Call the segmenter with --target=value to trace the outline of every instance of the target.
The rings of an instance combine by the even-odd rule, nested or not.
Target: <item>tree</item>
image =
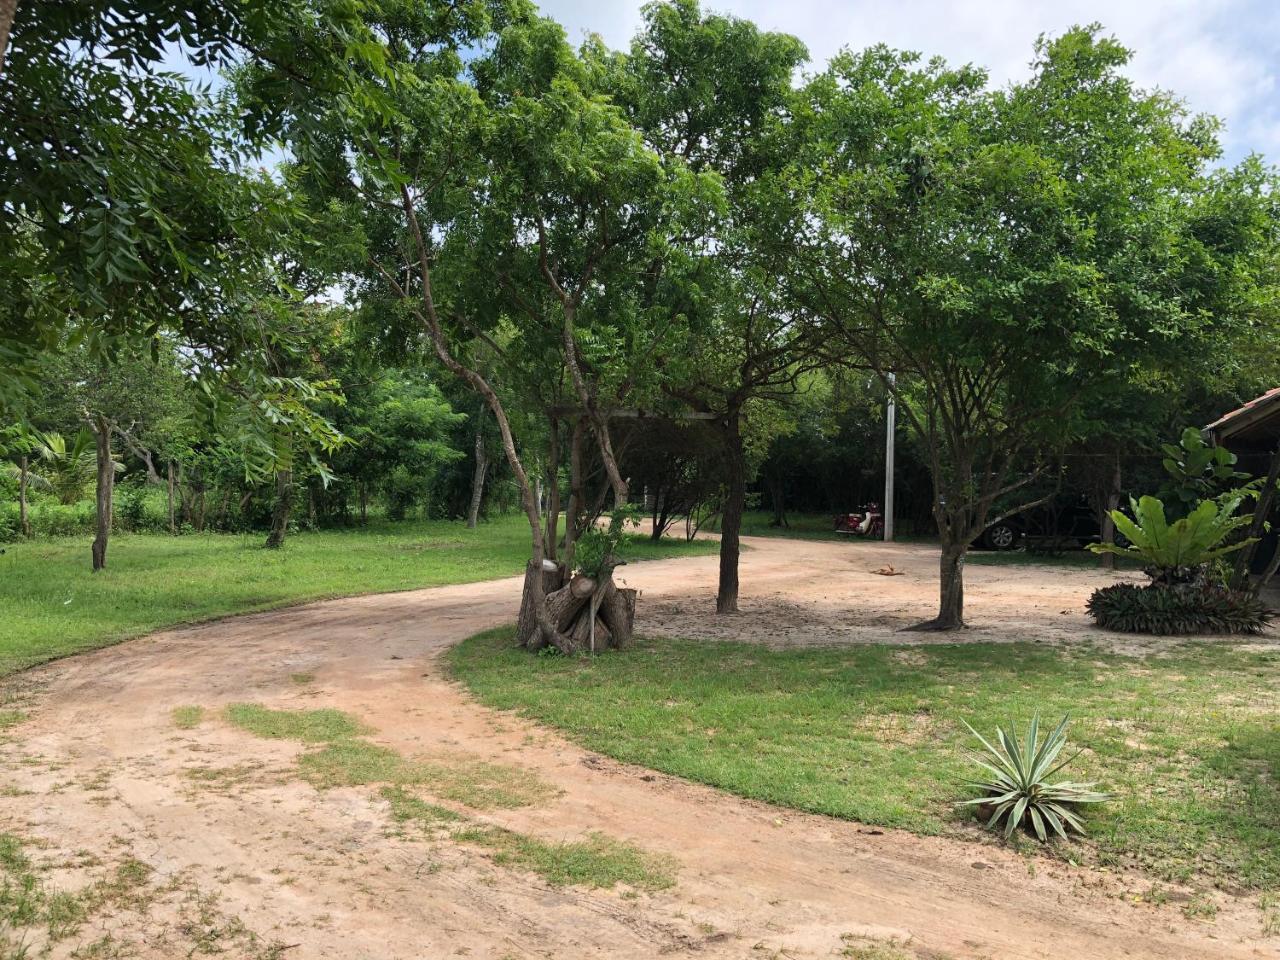
[[[177,341],[190,353],[193,373],[209,388],[207,408],[226,408],[211,391],[241,403],[242,422],[256,454],[283,418],[302,415],[304,431],[323,427],[310,418],[306,386],[265,374],[269,354],[282,346],[283,333],[270,322],[282,315],[266,301],[292,299],[273,267],[281,238],[291,237],[294,210],[286,190],[255,167],[257,155],[279,120],[270,109],[234,114],[222,97],[173,73],[164,60],[173,43],[198,67],[233,69],[262,60],[279,72],[276,94],[302,88],[339,92],[349,69],[375,69],[355,5],[339,0],[241,0],[176,4],[158,0],[51,0],[0,6],[0,37],[10,41],[0,78],[0,155],[0,258],[6,265],[0,286],[0,411],[21,413],[39,391],[42,360],[79,342],[107,363]]]
[[[1212,121],[1186,118],[1179,102],[1166,94],[1140,92],[1120,73],[1130,53],[1094,28],[1079,28],[1037,44],[1033,78],[1001,91],[989,91],[982,73],[879,48],[840,56],[805,89],[804,144],[788,176],[797,205],[788,234],[790,294],[821,320],[822,335],[850,363],[871,370],[892,393],[927,456],[934,484],[934,515],[942,542],[939,613],[920,629],[963,627],[963,561],[966,548],[994,518],[993,505],[1026,489],[1079,426],[1094,386],[1161,352],[1212,349],[1214,335],[1249,321],[1256,274],[1272,248],[1247,230],[1211,229],[1204,216],[1221,178],[1207,171],[1217,152]],[[1251,184],[1231,194],[1246,209],[1260,209],[1266,196]]]
[[[773,231],[769,180],[787,160],[786,131],[792,77],[808,56],[803,45],[792,36],[762,31],[748,21],[702,11],[696,0],[679,0],[673,3],[651,3],[644,8],[644,26],[626,55],[609,53],[598,47],[588,49],[614,96],[654,150],[664,156],[679,158],[695,173],[714,172],[722,182],[726,201],[706,237],[698,237],[691,258],[656,265],[641,292],[651,313],[669,323],[678,318],[693,332],[674,342],[663,357],[666,393],[686,408],[713,416],[724,451],[726,494],[722,514],[717,612],[737,611],[740,528],[751,470],[747,457],[745,415],[760,400],[775,400],[793,395],[798,379],[812,364],[811,328],[799,323],[794,304],[777,297],[775,279],[780,267],[761,238]]]
[[[59,458],[65,461],[64,477],[78,470],[83,477],[91,460],[95,483],[95,538],[91,549],[93,571],[105,568],[114,510],[115,476],[123,469],[112,443],[118,439],[146,465],[150,479],[159,482],[148,446],[160,441],[181,417],[187,384],[172,350],[155,358],[132,351],[119,354],[112,364],[82,348],[69,350],[47,366],[50,382],[43,415],[69,429],[81,429],[78,441]],[[65,496],[78,499],[81,491],[66,483]],[[85,437],[92,437],[93,455],[89,454]]]
[[[521,630],[532,650],[549,643],[570,651],[583,645],[563,632],[546,610],[543,562],[548,552],[532,471],[517,440],[509,405],[533,395],[510,392],[546,366],[551,355],[565,369],[621,506],[628,493],[613,452],[607,410],[625,373],[639,323],[627,322],[620,333],[607,329],[614,306],[634,318],[618,275],[633,277],[637,246],[661,244],[660,232],[673,215],[689,209],[689,193],[701,188],[645,148],[617,110],[595,91],[557,24],[531,17],[521,5],[477,6],[470,20],[429,17],[430,9],[378,22],[399,86],[377,88],[395,104],[394,123],[348,103],[326,104],[329,148],[300,174],[321,209],[336,210],[356,231],[343,251],[367,311],[382,314],[389,329],[407,320],[426,339],[440,364],[481,396],[492,414],[530,526],[531,546]],[[463,67],[458,49],[483,42],[493,50]],[[489,371],[482,350],[503,358]]]

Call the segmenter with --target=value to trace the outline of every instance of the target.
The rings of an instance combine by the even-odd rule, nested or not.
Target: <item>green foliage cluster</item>
[[[607,525],[595,525],[582,533],[575,548],[574,563],[578,572],[593,578],[609,572],[622,562],[620,549],[625,540],[627,526],[638,526],[638,517],[634,508],[624,507],[610,512]]]
[[[1235,469],[1238,457],[1226,448],[1208,444],[1201,431],[1194,427],[1189,427],[1184,430],[1177,444],[1163,443],[1160,448],[1164,454],[1162,465],[1166,473],[1166,479],[1156,494],[1169,512],[1177,518],[1190,512],[1200,501],[1217,497],[1229,488],[1249,479],[1249,475]]]
[[[1276,615],[1248,592],[1232,590],[1218,584],[1194,582],[1170,585],[1120,583],[1094,591],[1087,603],[1088,611],[1098,626],[1117,631],[1171,636],[1205,634],[1254,634],[1264,632]]]
[[[1235,494],[1221,503],[1213,500],[1203,500],[1184,517],[1170,524],[1166,519],[1164,502],[1148,495],[1131,502],[1132,518],[1118,510],[1111,513],[1117,529],[1128,541],[1127,545],[1091,544],[1090,549],[1096,553],[1109,553],[1140,559],[1155,585],[1171,585],[1190,582],[1202,577],[1206,565],[1253,542],[1247,538],[1228,542],[1233,533],[1251,522],[1251,517],[1235,515],[1243,498]]]
[[[997,745],[992,744],[966,723],[967,727],[985,748],[986,754],[971,758],[990,775],[985,779],[967,781],[967,785],[982,792],[980,796],[960,804],[989,811],[986,822],[988,828],[997,829],[1004,820],[1004,837],[1008,839],[1017,828],[1030,826],[1040,841],[1046,841],[1050,832],[1066,840],[1069,829],[1084,834],[1084,827],[1075,806],[1105,802],[1110,796],[1094,789],[1095,784],[1066,781],[1049,782],[1072,759],[1058,760],[1066,744],[1067,716],[1040,742],[1038,713],[1031,720],[1025,739],[1020,739],[1013,726],[997,728]]]

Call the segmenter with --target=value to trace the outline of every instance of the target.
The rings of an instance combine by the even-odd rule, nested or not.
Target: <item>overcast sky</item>
[[[1098,22],[1136,53],[1129,72],[1143,86],[1164,88],[1183,98],[1193,110],[1214,113],[1227,123],[1223,138],[1228,163],[1256,151],[1272,162],[1280,162],[1280,0],[784,0],[703,0],[704,8],[748,18],[768,29],[792,33],[805,43],[817,68],[842,47],[860,48],[879,43],[985,67],[996,84],[1026,75],[1034,40],[1040,33],[1059,33],[1071,25]],[[540,0],[543,11],[563,23],[575,43],[589,32],[599,33],[611,47],[624,48],[639,25],[641,0]]]

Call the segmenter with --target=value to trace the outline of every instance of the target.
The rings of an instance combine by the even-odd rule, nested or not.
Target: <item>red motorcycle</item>
[[[845,534],[873,539],[883,539],[884,529],[884,520],[880,506],[875,503],[869,503],[863,509],[861,513],[850,513],[837,515],[834,520],[834,532],[841,534]]]

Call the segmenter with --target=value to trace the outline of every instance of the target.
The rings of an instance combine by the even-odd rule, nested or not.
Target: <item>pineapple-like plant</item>
[[[1020,740],[1012,726],[997,729],[998,746],[991,744],[969,724],[964,724],[988,752],[984,755],[973,754],[972,759],[987,771],[988,778],[966,781],[967,785],[981,791],[982,796],[962,802],[961,806],[992,808],[985,825],[996,830],[1003,820],[1005,839],[1020,825],[1029,824],[1040,841],[1046,841],[1050,831],[1065,839],[1069,829],[1084,833],[1084,827],[1075,808],[1079,804],[1099,803],[1110,799],[1110,795],[1093,789],[1096,784],[1065,781],[1051,783],[1050,779],[1079,754],[1058,762],[1065,745],[1068,717],[1064,716],[1053,731],[1041,743],[1038,713],[1031,721],[1025,740]]]

